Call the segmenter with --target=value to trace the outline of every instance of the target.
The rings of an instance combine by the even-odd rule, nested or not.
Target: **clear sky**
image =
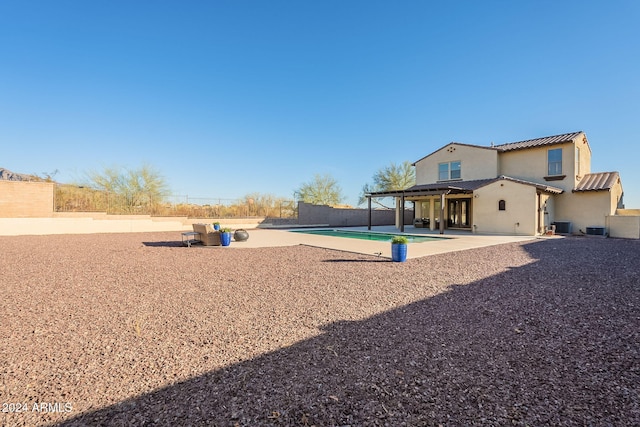
[[[149,163],[161,172],[174,195],[235,199],[256,191],[291,198],[295,189],[318,174],[330,174],[338,181],[349,204],[355,205],[360,191],[377,170],[394,162],[415,161],[452,141],[484,145],[504,143],[582,130],[587,134],[592,150],[592,172],[620,171],[628,208],[640,208],[640,2],[636,0],[426,1],[274,0],[228,1],[0,0],[0,166],[16,172],[43,174],[58,170],[56,181],[81,182],[87,173],[113,166],[136,168]]]

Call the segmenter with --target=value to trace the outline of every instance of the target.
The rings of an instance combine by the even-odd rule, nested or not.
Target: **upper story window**
[[[452,161],[454,162],[439,163],[438,172],[438,178],[440,181],[449,180],[461,179],[461,161]]]
[[[548,150],[548,175],[552,176],[557,175],[562,175],[562,149],[561,148],[555,149]]]

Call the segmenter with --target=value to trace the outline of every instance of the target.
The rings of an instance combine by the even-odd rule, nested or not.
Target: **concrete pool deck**
[[[244,242],[232,242],[230,248],[249,248],[270,247],[304,245],[391,258],[391,246],[389,242],[380,242],[349,238],[317,235],[301,233],[293,233],[288,230],[254,229],[249,231],[250,238]],[[417,258],[432,255],[507,243],[528,241],[542,238],[538,236],[486,235],[462,231],[452,230],[446,230],[444,235],[428,230],[406,226],[404,234],[410,234],[435,237],[439,240],[408,244],[407,258]],[[371,232],[402,234],[393,226],[378,226],[372,228]],[[366,227],[322,227],[326,229],[346,230],[355,231],[368,231]]]

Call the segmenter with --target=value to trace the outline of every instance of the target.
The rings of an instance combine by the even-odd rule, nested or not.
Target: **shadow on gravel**
[[[156,241],[154,242],[142,242],[145,246],[152,247],[185,247],[187,246],[180,241]]]
[[[640,425],[639,284],[640,244],[634,241],[566,239],[525,244],[534,262],[464,286],[454,284],[448,292],[362,320],[327,324],[322,335],[264,355],[65,421],[57,426],[114,425],[319,426],[436,425]],[[405,266],[418,275],[428,274],[429,260],[409,260]],[[450,266],[456,270],[474,266]]]
[[[379,258],[377,259],[330,259],[322,260],[322,262],[335,263],[371,263],[386,262],[384,263],[392,262],[391,259],[387,258]]]

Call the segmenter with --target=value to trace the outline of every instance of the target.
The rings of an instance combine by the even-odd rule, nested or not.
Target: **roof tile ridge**
[[[551,138],[555,138],[564,136],[573,135],[577,135],[584,132],[580,130],[581,131],[569,132],[555,135],[541,136],[543,137],[532,138],[525,140],[514,141],[500,144],[495,144],[494,147],[497,148],[508,145],[524,143],[539,140]]]

